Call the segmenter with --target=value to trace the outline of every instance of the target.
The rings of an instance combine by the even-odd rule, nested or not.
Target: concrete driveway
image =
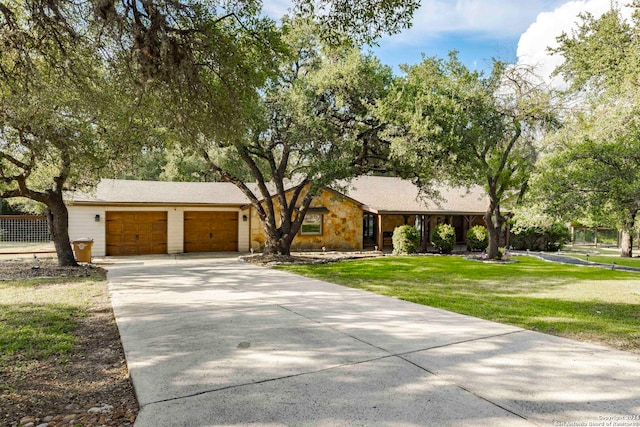
[[[428,426],[609,425],[640,426],[640,359],[638,355],[523,330],[265,268],[244,264],[233,258],[175,257],[136,257],[108,266],[112,300],[133,383],[142,409],[135,426],[203,426],[226,425],[301,426]]]

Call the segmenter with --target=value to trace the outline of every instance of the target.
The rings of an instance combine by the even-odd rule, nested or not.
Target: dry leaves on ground
[[[7,364],[0,364],[0,426],[36,426],[47,423],[48,427],[67,426],[132,426],[139,409],[129,377],[120,338],[109,299],[104,270],[96,267],[59,267],[52,263],[42,262],[34,269],[34,262],[0,262],[0,280],[10,280],[43,277],[68,277],[99,276],[94,285],[98,288],[87,316],[78,318],[74,333],[77,338],[71,354],[38,360],[25,360],[16,354]]]

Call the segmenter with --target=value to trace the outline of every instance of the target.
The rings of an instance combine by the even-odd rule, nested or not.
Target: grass
[[[624,266],[635,267],[640,268],[640,258],[624,258],[619,256],[619,254],[615,255],[591,255],[587,256],[583,254],[569,254],[569,256],[592,262],[611,265],[613,262],[617,265]]]
[[[585,267],[555,264],[528,257],[516,257],[517,262],[506,264],[484,263],[453,256],[419,256],[415,257],[388,257],[320,265],[292,265],[278,267],[289,271],[352,287],[477,317],[551,334],[606,344],[621,349],[640,353],[640,274]]]
[[[93,298],[101,293],[95,289],[93,278],[53,278],[51,279],[23,280],[0,282],[0,367],[16,362],[16,357],[23,361],[38,360],[53,356],[63,356],[72,350],[75,339],[73,332],[78,319],[87,315]]]

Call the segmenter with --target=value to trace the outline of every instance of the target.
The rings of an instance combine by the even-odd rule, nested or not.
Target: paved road
[[[135,258],[109,266],[109,278],[114,308],[134,386],[141,406],[136,427],[240,425],[284,426],[430,426],[606,425],[607,421],[627,422],[640,427],[640,356],[611,349],[540,334],[277,271],[241,263],[232,258],[167,257]]]

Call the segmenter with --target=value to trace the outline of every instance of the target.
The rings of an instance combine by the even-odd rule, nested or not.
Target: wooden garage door
[[[184,252],[205,252],[238,251],[238,212],[220,212],[186,211],[184,214]]]
[[[153,254],[167,254],[167,212],[152,211],[146,212],[133,212],[107,211],[106,216],[106,254],[111,256]]]

